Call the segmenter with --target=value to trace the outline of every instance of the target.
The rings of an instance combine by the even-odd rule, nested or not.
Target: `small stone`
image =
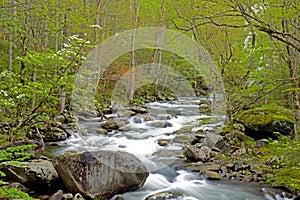
[[[158,119],[161,120],[168,120],[172,119],[172,115],[164,113],[161,113],[157,115]]]
[[[221,170],[221,165],[212,163],[213,164],[205,164],[201,166],[199,166],[199,170],[203,172],[208,171],[212,171],[219,172],[220,168]]]
[[[218,173],[214,171],[206,171],[205,174],[206,175],[208,180],[221,180],[222,178],[222,176]]]
[[[250,166],[250,172],[257,174],[257,175],[261,175],[262,174],[262,170],[256,165],[251,163]]]
[[[270,141],[267,139],[259,139],[261,140],[257,140],[256,143],[255,147],[258,148],[263,147],[267,147],[269,145]]]
[[[158,145],[162,146],[166,146],[170,144],[171,141],[168,139],[159,139],[158,141]]]
[[[228,171],[227,167],[225,166],[221,166],[221,168],[220,168],[222,172],[223,173],[227,173]]]
[[[130,110],[136,113],[138,113],[143,114],[148,112],[147,109],[146,109],[142,107],[136,106],[134,106],[130,108]]]

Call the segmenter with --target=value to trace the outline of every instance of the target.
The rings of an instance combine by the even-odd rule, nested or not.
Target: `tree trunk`
[[[135,31],[134,31],[132,36],[131,37],[131,46],[132,50],[131,61],[131,68],[132,66],[130,81],[129,102],[130,101],[132,101],[134,96],[135,80],[135,45],[136,29],[138,25],[139,13],[139,9],[140,5],[135,6],[135,0],[134,3],[135,16],[134,25]],[[131,3],[132,10],[133,6],[131,1]]]

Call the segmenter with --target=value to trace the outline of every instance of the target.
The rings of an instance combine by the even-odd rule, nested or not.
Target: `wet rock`
[[[168,120],[172,119],[172,115],[164,113],[159,113],[158,115],[157,113],[157,118],[160,120]]]
[[[163,128],[172,127],[172,124],[166,121],[152,121],[154,122],[149,122],[145,124],[148,126],[158,128]]]
[[[176,199],[182,195],[174,194],[176,193],[166,192],[161,192],[159,193],[153,194],[149,196],[146,197],[145,200],[167,200]]]
[[[137,114],[136,116],[141,118],[145,121],[153,121],[153,117],[148,114]]]
[[[107,199],[118,193],[126,192],[141,187],[144,183],[149,174],[146,168],[141,161],[137,159],[134,155],[124,152],[108,151],[102,150],[104,151],[76,153],[69,153],[56,157],[53,162],[56,169],[69,192],[80,193],[86,198],[91,198],[97,200]]]
[[[105,121],[102,125],[102,128],[107,130],[108,131],[117,130],[119,127],[118,123],[114,120],[109,120]]]
[[[140,106],[134,106],[130,108],[130,110],[136,113],[143,114],[147,113],[149,111],[145,108]]]
[[[95,127],[95,132],[98,134],[105,134],[105,135],[109,132],[105,129],[97,127],[96,129]]]
[[[262,171],[258,165],[251,163],[250,166],[250,172],[255,173],[257,175],[262,175]]]
[[[134,116],[133,118],[133,122],[137,124],[140,123],[144,122],[143,121],[143,119],[142,118],[138,116]]]
[[[212,171],[219,172],[220,168],[221,170],[221,166],[220,164],[210,163],[209,164],[205,164],[200,166],[199,167],[198,169],[202,172],[208,171]]]
[[[58,190],[57,192],[52,195],[49,199],[50,200],[61,200],[63,195],[63,191],[62,190]]]
[[[5,179],[12,181],[18,182],[24,185],[30,189],[36,191],[48,191],[52,192],[53,190],[57,190],[60,185],[60,180],[58,175],[55,169],[50,161],[46,160],[36,159],[38,160],[31,160],[27,162],[18,163],[16,162],[5,162],[1,163],[0,167],[0,171],[4,172],[6,175]]]
[[[222,178],[222,176],[218,173],[214,171],[205,171],[204,173],[206,178],[209,180],[221,180]]]
[[[117,129],[120,131],[127,132],[128,131],[132,131],[133,129],[130,125],[127,125],[123,126]]]
[[[156,142],[158,142],[158,145],[162,146],[166,146],[170,144],[171,140],[167,139],[160,139]]]
[[[206,161],[207,159],[206,154],[200,149],[196,147],[195,147],[192,145],[191,145],[188,144],[183,147],[183,153],[186,158],[192,161]]]
[[[121,110],[117,112],[118,117],[121,118],[130,118],[130,117],[135,115],[136,113],[134,111],[128,110]]]
[[[180,153],[179,151],[170,150],[164,149],[160,149],[162,150],[158,150],[152,154],[155,156],[162,157],[178,157]]]
[[[188,134],[179,134],[181,135],[176,135],[173,139],[172,141],[176,143],[186,144],[190,144],[195,143],[193,142],[197,139],[196,138],[194,135]]]
[[[205,138],[205,133],[203,129],[200,129],[196,131],[195,137],[199,139],[201,139]]]
[[[191,133],[191,132],[193,128],[193,126],[185,126],[173,132],[176,134],[182,134]]]

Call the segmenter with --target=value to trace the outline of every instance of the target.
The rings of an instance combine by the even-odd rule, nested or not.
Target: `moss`
[[[289,122],[294,123],[293,116],[293,114],[291,110],[282,107],[276,106],[278,107],[271,107],[266,106],[262,107],[256,108],[249,110],[247,110],[242,112],[236,116],[235,120],[240,121],[247,121],[252,124],[266,124],[275,121],[285,121]]]
[[[102,162],[101,161],[97,159],[97,163],[100,168],[102,167]]]

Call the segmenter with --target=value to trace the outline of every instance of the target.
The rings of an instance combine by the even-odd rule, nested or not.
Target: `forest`
[[[207,0],[77,0],[70,1],[66,0],[2,0],[0,4],[0,142],[2,146],[21,140],[36,139],[40,136],[32,136],[33,132],[42,132],[47,127],[57,123],[60,115],[72,112],[72,97],[76,75],[92,50],[98,45],[110,38],[128,30],[153,27],[173,30],[185,35],[202,46],[211,57],[224,82],[226,102],[226,116],[228,125],[244,113],[250,110],[274,110],[284,117],[288,116],[293,125],[292,133],[288,139],[288,146],[284,146],[294,156],[293,165],[296,177],[278,183],[300,190],[299,134],[300,130],[300,76],[299,63],[300,41],[300,2],[296,0],[227,0],[223,1]],[[134,50],[119,57],[104,71],[98,82],[95,106],[96,114],[105,118],[106,112],[111,106],[110,102],[113,90],[120,78],[129,71],[140,65],[158,63],[172,67],[186,78],[198,96],[207,96],[207,87],[201,73],[195,73],[191,64],[179,55],[157,48],[147,48]],[[128,93],[128,97],[131,103],[149,102],[172,96],[166,85],[168,80],[163,84],[150,84]],[[283,176],[288,176],[289,167]],[[134,34],[131,39],[134,44]]]

